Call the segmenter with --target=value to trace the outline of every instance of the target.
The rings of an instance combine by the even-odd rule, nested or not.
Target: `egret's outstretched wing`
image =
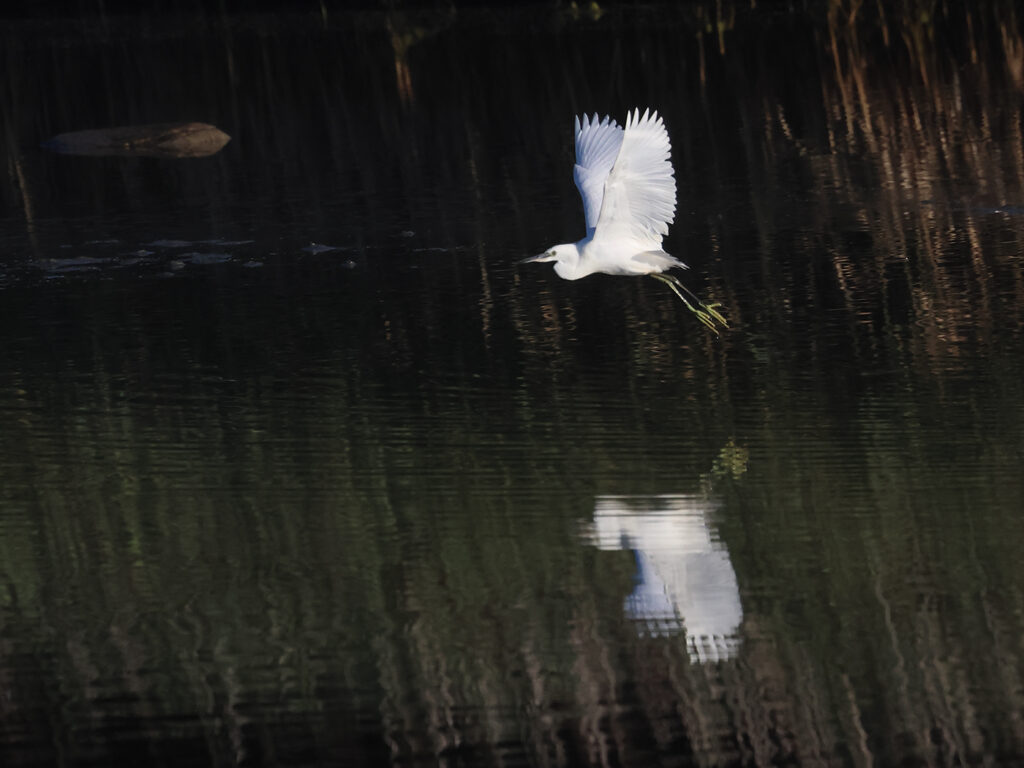
[[[623,129],[608,115],[599,121],[596,112],[592,118],[585,115],[574,118],[576,163],[574,167],[574,180],[582,198],[588,237],[593,234],[602,208],[605,183],[620,151],[624,134]]]
[[[670,140],[661,118],[646,111],[641,118],[638,109],[628,114],[620,148],[613,166],[604,184],[602,207],[596,223],[598,236],[629,237],[640,243],[659,248],[663,237],[668,231],[668,224],[673,221],[676,205],[676,185],[670,160]]]

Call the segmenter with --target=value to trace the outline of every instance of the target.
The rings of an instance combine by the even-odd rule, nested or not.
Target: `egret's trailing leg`
[[[724,317],[718,310],[720,303],[707,304],[702,301],[674,275],[661,273],[650,273],[650,276],[668,285],[683,302],[690,311],[694,313],[702,323],[716,334],[720,334],[719,327],[728,328],[728,323]],[[689,295],[689,300],[684,293]]]

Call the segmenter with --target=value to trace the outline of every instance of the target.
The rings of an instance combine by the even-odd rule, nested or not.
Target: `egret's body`
[[[574,280],[596,273],[630,276],[660,273],[674,267],[686,268],[686,264],[662,251],[643,250],[644,244],[618,241],[607,238],[596,238],[586,237],[576,243],[556,246],[559,257],[554,267],[556,273],[563,279]],[[634,253],[629,259],[623,259],[623,253]],[[535,259],[541,261],[548,259]]]
[[[676,203],[676,185],[670,160],[670,141],[662,119],[648,110],[641,116],[638,109],[628,114],[624,129],[608,116],[599,120],[597,115],[575,119],[575,154],[574,179],[582,199],[587,230],[586,236],[577,242],[557,245],[524,262],[555,262],[555,271],[562,279],[575,280],[598,272],[613,275],[650,275],[664,281],[705,324],[715,330],[715,323],[726,324],[713,305],[705,305],[691,294],[692,303],[682,293],[690,293],[675,276],[662,274],[673,268],[685,268],[686,264],[662,250],[662,240],[674,218]]]

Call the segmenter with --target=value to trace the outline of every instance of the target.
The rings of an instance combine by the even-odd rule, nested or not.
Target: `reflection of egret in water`
[[[632,549],[637,561],[636,586],[624,605],[626,612],[644,634],[659,636],[686,632],[689,656],[693,662],[719,661],[734,656],[738,643],[737,630],[743,618],[735,573],[725,547],[712,537],[708,516],[715,508],[714,502],[703,496],[606,496],[597,498],[593,522],[587,536],[599,548],[609,550]]]

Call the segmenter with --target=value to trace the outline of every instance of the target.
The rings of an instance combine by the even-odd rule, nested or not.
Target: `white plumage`
[[[593,118],[576,116],[574,124],[576,163],[574,167],[574,180],[582,198],[588,237],[592,237],[600,216],[605,184],[623,144],[624,130],[607,115],[599,122],[596,113]]]
[[[584,115],[575,119],[575,153],[574,180],[582,198],[587,235],[577,242],[558,245],[522,262],[555,262],[555,272],[564,279],[575,280],[597,272],[615,275],[651,275],[665,282],[705,324],[715,330],[715,323],[726,324],[713,305],[704,305],[675,276],[660,274],[672,268],[685,268],[686,264],[662,250],[662,241],[674,219],[676,204],[676,183],[670,159],[671,146],[666,127],[656,112],[634,110],[628,113],[624,128],[609,116]],[[693,299],[693,303],[683,295],[684,290]]]
[[[660,248],[662,240],[674,218],[676,203],[676,184],[670,160],[670,142],[663,121],[657,114],[646,111],[642,118],[636,110],[628,114],[625,129],[606,116],[602,122],[576,119],[576,161],[574,177],[583,200],[589,236],[593,237],[599,230],[602,238],[630,238],[645,245]]]

